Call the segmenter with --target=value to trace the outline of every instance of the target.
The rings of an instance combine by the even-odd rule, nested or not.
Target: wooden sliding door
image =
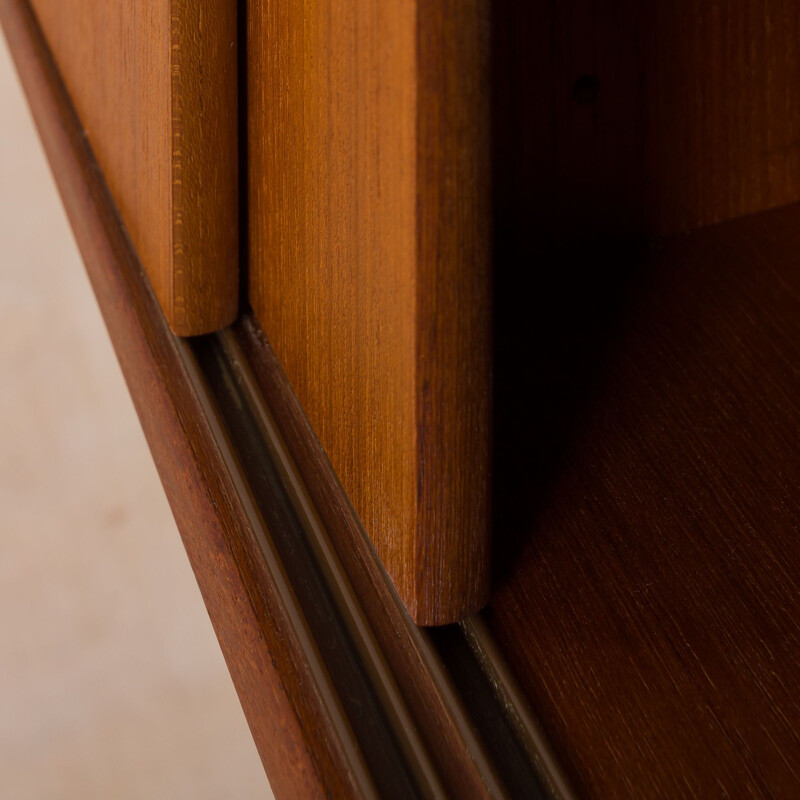
[[[240,216],[238,187],[239,155],[246,146],[248,298],[341,482],[413,619],[430,624],[450,622],[480,608],[487,600],[489,580],[490,321],[490,33],[488,0],[290,0],[238,3],[234,0],[165,0],[108,4],[95,0],[32,0],[31,4],[126,227],[172,331],[182,336],[206,333],[231,323],[237,312]],[[239,108],[246,113],[247,130],[238,134]]]
[[[238,297],[238,189],[236,0],[126,0],[110,3],[105,0],[32,0],[32,5],[101,168],[163,310],[174,332],[184,335],[204,333],[230,323],[236,315]]]
[[[247,65],[249,244],[249,296],[258,318],[397,589],[415,620],[426,624],[451,621],[482,606],[488,591],[488,487],[490,403],[489,140],[488,2],[484,0],[338,0],[326,1],[247,2]]]

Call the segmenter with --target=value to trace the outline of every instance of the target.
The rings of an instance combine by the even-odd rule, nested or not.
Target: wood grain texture
[[[453,714],[438,686],[432,651],[424,632],[413,623],[394,595],[384,570],[360,529],[345,495],[289,384],[287,379],[256,320],[249,313],[236,322],[234,329],[252,367],[261,390],[273,414],[321,519],[332,540],[350,581],[412,713],[442,777],[455,798],[479,798],[502,795],[502,777],[496,774],[465,715]]]
[[[308,684],[307,666],[287,609],[287,600],[259,564],[258,551],[237,498],[237,492],[210,429],[207,415],[187,373],[179,340],[172,336],[146,279],[30,7],[26,0],[0,0],[0,18],[98,301],[202,593],[256,743],[276,795],[282,798],[351,797],[356,793],[337,736],[320,701]]]
[[[348,797],[364,796],[344,757],[342,732],[334,729],[306,658],[310,649],[298,640],[293,592],[280,589],[273,570],[264,568],[263,556],[243,504],[243,487],[236,484],[230,462],[221,451],[220,420],[211,415],[185,355],[190,349],[171,334],[157,304],[26,0],[0,0],[0,17],[107,326],[255,740],[278,798]],[[274,357],[263,346],[250,318],[235,333],[254,346],[258,368],[295,445],[308,456],[307,468],[320,471],[314,494],[331,500],[325,511],[339,516],[338,545],[344,547],[350,564],[367,566],[355,572],[371,619],[380,621],[380,639],[392,647],[392,665],[413,697],[410,703],[426,725],[425,731],[455,797],[502,797],[502,786],[476,740],[476,731],[441,693],[450,685],[446,678],[432,676],[432,658],[424,646],[425,636],[410,620],[397,599],[351,511]]]
[[[498,347],[516,342],[515,357],[496,363],[498,420],[496,444],[497,494],[496,546],[504,551],[498,589],[485,615],[583,796],[591,798],[795,797],[800,793],[800,530],[800,206],[795,205],[674,237],[646,247],[612,247],[607,240],[541,250],[516,266],[559,264],[558,275],[547,282],[546,299],[525,307],[534,324],[498,328]],[[505,290],[499,296],[498,318],[516,314]]]
[[[515,217],[523,232],[642,231],[662,236],[800,201],[800,17],[795,0],[724,0],[720,2],[616,0],[600,4],[587,0],[543,4],[516,0],[493,4],[495,182],[500,203],[495,218],[506,224]]]
[[[208,332],[232,322],[238,303],[238,189],[236,0],[173,0],[109,3],[92,0],[33,0],[32,4],[89,139],[164,312],[174,332],[184,336]]]
[[[250,301],[325,449],[400,594],[416,621],[425,624],[447,623],[479,608],[486,601],[488,586],[488,467],[490,366],[488,5],[484,0],[386,3],[369,0],[324,4],[295,1],[247,4]]]

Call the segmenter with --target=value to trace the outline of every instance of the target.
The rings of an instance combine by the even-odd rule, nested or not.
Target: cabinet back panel
[[[496,188],[501,221],[515,216],[528,232],[644,232],[658,236],[687,230],[800,200],[800,11],[793,0],[724,0],[720,2],[615,0],[599,3],[582,0],[554,3],[515,2],[493,5]]]

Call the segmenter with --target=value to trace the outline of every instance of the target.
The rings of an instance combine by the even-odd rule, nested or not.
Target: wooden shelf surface
[[[800,785],[800,265],[800,206],[794,205],[638,247],[624,248],[593,242],[569,252],[552,248],[553,275],[540,296],[523,302],[503,278],[498,283],[496,494],[497,589],[485,616],[583,797],[793,797]],[[520,303],[533,304],[520,321]]]

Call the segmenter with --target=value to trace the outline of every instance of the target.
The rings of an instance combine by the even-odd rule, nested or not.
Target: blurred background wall
[[[114,798],[269,798],[270,791],[117,364],[6,49],[0,35],[0,798]]]

